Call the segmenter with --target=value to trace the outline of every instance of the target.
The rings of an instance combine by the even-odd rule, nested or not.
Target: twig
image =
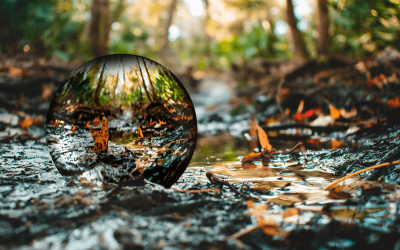
[[[282,154],[284,155],[288,154],[294,151],[295,150],[299,147],[300,147],[302,148],[300,149],[304,151],[304,144],[301,142],[300,142],[293,147],[293,148],[288,151]]]
[[[210,171],[206,173],[206,176],[212,184],[217,184],[222,186],[225,185],[227,186],[237,194],[241,196],[246,199],[255,199],[255,198],[248,196],[240,192],[228,182],[226,181],[222,181],[217,178],[211,171]]]
[[[281,104],[281,100],[280,95],[281,89],[283,85],[286,81],[286,79],[285,77],[281,77],[280,81],[277,87],[276,95],[276,99],[278,106],[278,108],[280,112],[283,119],[281,120],[285,120],[286,119],[286,115],[283,109]]]
[[[251,226],[244,229],[226,238],[226,242],[227,241],[231,239],[234,239],[238,238],[259,228],[259,225],[253,225],[255,226]]]
[[[370,170],[379,168],[394,164],[399,164],[400,162],[400,161],[394,161],[392,162],[383,163],[378,165],[377,165],[366,168],[350,174],[344,177],[339,179],[334,182],[323,188],[324,191],[327,190],[333,186],[344,180],[352,177],[356,175],[367,171]]]
[[[189,138],[183,138],[185,139],[181,139],[173,141],[165,145],[158,150],[157,153],[162,149],[168,145],[178,141],[186,140]]]
[[[170,187],[172,189],[179,192],[184,193],[206,193],[208,192],[215,191],[220,194],[221,190],[217,188],[212,188],[201,190],[181,190],[176,188]]]

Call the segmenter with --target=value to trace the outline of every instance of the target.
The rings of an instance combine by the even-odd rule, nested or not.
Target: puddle
[[[346,202],[353,200],[356,195],[355,189],[351,192],[323,191],[322,188],[342,177],[329,170],[330,166],[342,163],[330,155],[331,151],[325,150],[324,157],[317,157],[310,151],[306,154],[301,154],[295,159],[289,155],[274,154],[275,159],[271,158],[263,161],[241,162],[240,158],[253,151],[249,149],[250,141],[240,140],[226,134],[200,138],[197,143],[197,147],[193,159],[183,177],[192,177],[203,183],[209,183],[204,173],[211,171],[219,178],[238,184],[246,183],[250,187],[257,190],[265,201],[295,207],[302,210],[327,214],[336,219],[355,220],[371,217],[386,218],[390,209],[388,205],[380,206],[373,204],[371,208],[357,210],[355,206],[345,206]],[[337,186],[352,184],[356,185],[361,177],[357,176],[344,181]],[[317,148],[322,145],[318,143]],[[326,206],[330,208],[327,212]]]

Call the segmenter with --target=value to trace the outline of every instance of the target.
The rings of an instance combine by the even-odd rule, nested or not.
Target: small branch
[[[181,139],[173,141],[165,145],[158,150],[157,153],[162,149],[168,145],[173,143],[176,142],[184,140],[187,140],[189,138],[183,138],[185,139]]]
[[[304,149],[304,144],[301,142],[300,142],[293,147],[293,148],[288,151],[282,154],[284,155],[288,154],[292,152],[298,148],[300,147],[303,152],[305,148]]]
[[[233,191],[240,196],[241,196],[246,199],[255,199],[255,198],[248,196],[240,192],[228,182],[226,181],[222,181],[217,178],[211,171],[210,171],[206,173],[206,176],[212,184],[217,184],[222,186],[225,185],[227,186]]]
[[[220,189],[216,188],[212,188],[201,190],[182,190],[171,187],[170,188],[172,189],[179,192],[184,193],[205,193],[213,191],[217,191],[215,192],[220,193],[221,191]]]
[[[337,180],[334,182],[323,188],[324,192],[326,190],[328,190],[333,186],[344,180],[352,177],[356,175],[367,171],[370,170],[379,168],[394,164],[399,164],[400,162],[400,161],[394,161],[392,162],[383,163],[378,165],[377,165],[366,168],[356,172],[350,174],[342,178]]]
[[[234,239],[238,238],[259,228],[259,225],[253,225],[255,226],[251,226],[244,229],[226,238],[226,242],[227,241],[231,239]]]
[[[278,106],[278,108],[280,112],[283,119],[281,120],[286,120],[286,115],[283,109],[281,104],[281,100],[280,95],[281,89],[283,85],[286,81],[286,79],[285,77],[281,77],[280,81],[277,87],[276,95],[276,99]]]

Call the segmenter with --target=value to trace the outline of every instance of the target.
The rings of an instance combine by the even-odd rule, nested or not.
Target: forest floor
[[[137,186],[118,186],[114,184],[100,184],[63,177],[54,166],[47,148],[44,124],[50,100],[57,87],[73,68],[56,62],[1,58],[0,73],[0,249],[232,249],[360,249],[400,249],[400,137],[400,110],[399,53],[388,49],[370,61],[348,61],[332,57],[322,61],[312,60],[300,63],[258,62],[234,71],[234,77],[213,73],[199,77],[177,76],[187,85],[196,108],[199,134],[197,147],[191,163],[181,178],[170,189],[144,182],[136,183]],[[349,174],[380,164],[385,165],[351,177],[331,187],[327,185]],[[288,150],[301,141],[303,145],[292,152]],[[268,144],[261,130],[269,137]],[[266,150],[266,145],[271,145],[274,149]]]

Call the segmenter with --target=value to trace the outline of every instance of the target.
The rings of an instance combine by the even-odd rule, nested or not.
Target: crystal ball
[[[50,154],[55,165],[62,175],[71,176],[79,180],[119,183],[143,177],[152,182],[160,184],[168,188],[176,182],[186,169],[192,157],[195,148],[197,136],[197,122],[194,107],[190,97],[183,85],[173,73],[155,61],[137,55],[109,55],[94,59],[73,70],[57,90],[51,102],[46,121],[46,137]]]

